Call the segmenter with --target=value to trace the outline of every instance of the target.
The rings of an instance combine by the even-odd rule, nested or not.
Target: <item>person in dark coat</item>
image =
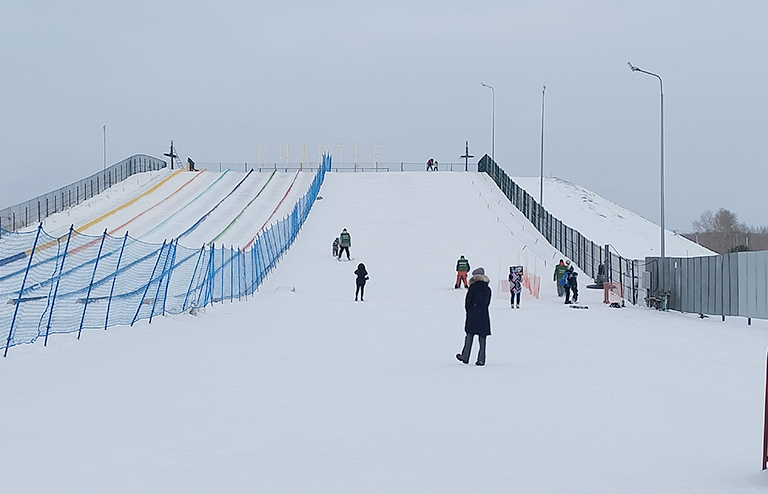
[[[485,365],[486,355],[485,347],[486,337],[490,335],[490,319],[488,310],[491,300],[492,292],[489,286],[489,279],[484,274],[484,269],[480,267],[472,271],[472,276],[469,281],[469,287],[465,299],[466,318],[465,323],[465,342],[462,352],[455,356],[461,363],[468,364],[474,337],[478,335],[479,349],[476,365],[480,366]]]
[[[565,286],[565,298],[566,296],[565,304],[577,303],[578,297],[578,284],[577,279],[578,273],[575,272],[572,265],[567,272],[567,276]],[[572,297],[572,301],[570,300]]]
[[[361,301],[365,301],[363,300],[364,294],[364,287],[366,282],[369,278],[368,273],[363,263],[359,263],[357,269],[353,272],[357,276],[356,281],[356,286],[355,301],[359,300],[358,299],[358,293]]]

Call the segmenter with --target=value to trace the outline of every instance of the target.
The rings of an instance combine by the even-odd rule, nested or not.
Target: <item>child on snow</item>
[[[522,289],[523,273],[523,266],[511,266],[508,280],[510,284],[511,300],[511,308],[520,308],[520,298]]]

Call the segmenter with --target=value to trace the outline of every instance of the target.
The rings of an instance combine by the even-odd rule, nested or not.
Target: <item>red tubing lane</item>
[[[293,186],[301,170],[298,170],[295,175],[291,183],[286,192],[269,217],[265,222],[259,229],[256,234],[241,250],[245,250],[252,245],[258,235],[271,220],[287,197]]]

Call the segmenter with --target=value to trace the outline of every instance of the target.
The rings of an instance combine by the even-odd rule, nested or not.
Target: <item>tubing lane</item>
[[[143,193],[118,207],[81,226],[73,231],[72,235],[79,235],[78,230],[85,230],[97,223],[134,203],[140,199],[152,193],[172,178],[184,170],[179,169]],[[33,254],[33,249],[31,248],[9,257],[0,260],[0,266],[22,259]],[[67,234],[42,244],[34,248],[34,252],[36,253],[58,244],[59,241],[67,236]]]
[[[250,176],[253,172],[252,168],[241,181],[223,198],[212,208],[199,219],[193,225],[176,237],[177,240],[184,237],[199,227],[210,215],[214,211],[234,193]]]
[[[210,241],[209,240],[208,245],[212,244],[224,235],[239,219],[244,213],[251,205],[261,194],[266,188],[276,174],[277,170],[273,170],[267,181],[255,195],[235,217],[225,228]]]
[[[137,239],[145,238],[149,235],[155,232],[164,226],[172,219],[181,212],[199,199],[217,184],[231,169],[226,169],[219,177],[195,197],[186,204],[173,213],[160,223],[139,237]]]
[[[270,222],[272,218],[276,213],[290,192],[301,170],[298,170],[295,175],[293,179],[286,192],[273,211],[269,217],[265,222],[259,229],[252,239],[242,248],[245,250],[252,245],[258,235],[258,233],[262,231],[265,226]]]
[[[173,197],[188,185],[198,178],[205,169],[203,169],[196,172],[194,176],[173,192],[152,206],[138,214],[126,222],[107,232],[111,235],[121,230],[128,225],[150,211],[159,206]],[[70,254],[74,254],[91,246],[100,241],[100,237],[93,240],[74,249],[70,250]]]

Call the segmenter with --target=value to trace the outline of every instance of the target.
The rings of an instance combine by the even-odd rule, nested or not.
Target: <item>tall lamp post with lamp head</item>
[[[481,82],[481,86],[492,89],[492,147],[491,158],[495,161],[495,91],[493,87],[489,85],[485,84]]]
[[[664,175],[664,120],[663,87],[662,79],[658,74],[647,71],[633,65],[629,62],[626,63],[633,72],[639,72],[658,78],[660,85],[660,119],[661,123],[660,128],[660,143],[660,196],[661,248],[660,259],[661,257],[660,273],[662,273],[665,256],[665,213],[664,198],[665,194]],[[663,276],[659,277],[663,280]]]

